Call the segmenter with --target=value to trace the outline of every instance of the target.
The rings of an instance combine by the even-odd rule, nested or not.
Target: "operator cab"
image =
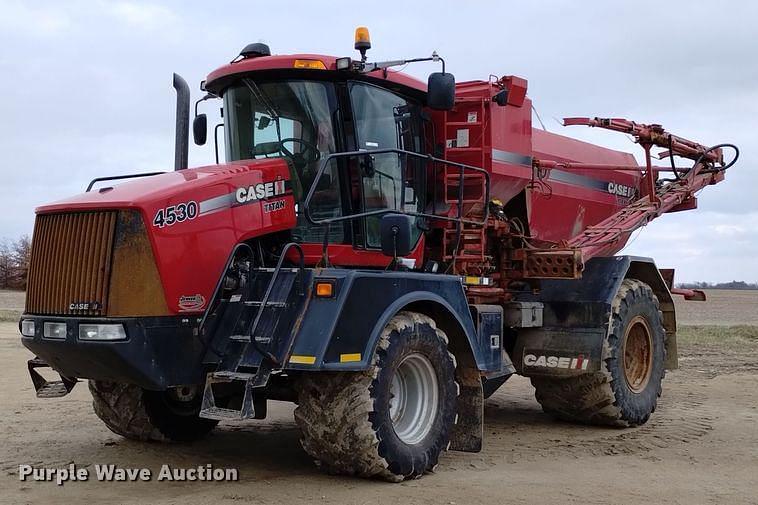
[[[270,56],[266,45],[250,44],[234,62],[210,74],[204,89],[223,99],[226,162],[283,157],[289,166],[292,191],[296,202],[297,223],[290,240],[304,244],[328,244],[377,253],[378,264],[387,262],[381,255],[380,220],[389,209],[423,214],[429,199],[426,188],[427,170],[423,159],[403,155],[397,151],[425,154],[432,152],[432,124],[424,110],[427,88],[423,83],[379,64],[365,64],[365,44],[362,62],[352,62],[348,59],[314,55]],[[316,222],[354,216],[328,225],[315,225],[306,218],[304,204],[308,196],[308,216]],[[414,225],[411,239],[415,249],[422,234],[420,227]],[[361,153],[389,149],[393,152]],[[375,70],[366,70],[365,65],[375,65]],[[416,225],[423,225],[420,216]]]
[[[292,234],[296,242],[322,243],[327,227],[310,225],[304,216],[302,203],[315,180],[321,163],[333,153],[385,149],[398,149],[421,153],[425,152],[420,102],[370,83],[351,80],[321,80],[303,76],[260,78],[251,75],[228,87],[223,93],[225,120],[225,138],[227,161],[281,157],[288,162],[298,215],[298,225]],[[371,163],[357,158],[334,158],[329,160],[311,198],[311,215],[319,220],[381,209],[400,209],[400,199],[406,198],[406,205],[423,206],[422,178],[404,179],[406,159],[392,152],[372,155]],[[329,242],[370,249],[379,247],[378,217],[369,217],[361,222],[345,222],[329,227]]]

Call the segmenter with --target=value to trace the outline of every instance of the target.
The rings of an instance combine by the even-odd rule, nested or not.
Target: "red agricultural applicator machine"
[[[178,99],[175,171],[98,178],[81,194],[37,209],[25,313],[19,323],[23,344],[37,356],[28,365],[38,397],[64,396],[82,379],[88,379],[96,414],[117,434],[140,440],[193,440],[207,434],[219,421],[264,419],[268,400],[294,401],[304,450],[329,471],[395,480],[418,476],[433,468],[443,450],[479,451],[482,443],[483,401],[516,373],[530,377],[546,413],[584,423],[633,426],[645,423],[655,408],[665,369],[677,367],[674,293],[696,300],[703,293],[673,289],[673,270],[659,270],[650,258],[615,256],[634,231],[664,213],[697,208],[696,192],[720,181],[739,154],[732,144],[705,146],[671,134],[661,127],[617,119],[566,118],[565,124],[599,127],[632,135],[644,151],[645,163],[639,166],[632,155],[533,128],[526,80],[515,76],[456,83],[440,56],[368,63],[369,33],[361,27],[355,33],[360,59],[309,54],[273,55],[265,44],[252,44],[202,82],[192,127],[196,144],[206,143],[207,118],[197,110],[203,101],[221,99],[223,121],[213,129],[217,164],[188,169],[189,89],[181,76],[173,76]],[[392,69],[421,60],[443,65],[424,83]],[[49,366],[60,374],[60,380],[47,381],[38,370]],[[665,162],[654,167],[651,152],[658,147]]]

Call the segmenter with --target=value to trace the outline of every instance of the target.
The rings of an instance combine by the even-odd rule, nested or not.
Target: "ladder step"
[[[483,255],[472,255],[460,254],[455,256],[450,255],[446,255],[444,258],[445,261],[453,260],[454,259],[458,261],[462,261],[466,260],[471,261],[482,261],[485,259]]]
[[[445,172],[445,176],[449,178],[454,177],[459,178],[462,170],[464,178],[473,179],[483,179],[484,175],[482,172],[463,169],[455,167],[457,168],[448,168]]]
[[[48,382],[35,392],[38,398],[54,398],[61,397],[67,395],[70,391],[66,385],[63,381],[57,381],[53,382]]]
[[[239,342],[251,342],[251,339],[249,335],[231,335],[228,340]],[[256,336],[254,340],[258,343],[266,344],[271,343],[272,337],[268,336]]]
[[[246,381],[255,378],[256,374],[252,373],[246,373],[226,370],[222,370],[211,373],[211,377],[214,379],[229,381],[231,380]]]
[[[484,185],[484,178],[464,177],[463,181],[463,185],[468,186],[475,187]],[[448,176],[446,182],[447,186],[454,186],[459,187],[461,184],[460,176],[454,174]]]
[[[274,302],[270,301],[266,303],[266,307],[286,308],[288,303],[281,301]],[[262,305],[262,301],[245,301],[244,306],[259,307]]]
[[[243,420],[244,418],[241,413],[241,411],[217,407],[204,408],[200,413],[200,417],[207,419],[226,421]]]

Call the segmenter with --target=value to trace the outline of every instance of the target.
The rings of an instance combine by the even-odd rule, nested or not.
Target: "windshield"
[[[297,80],[273,81],[259,83],[246,79],[239,84],[228,89],[223,96],[228,129],[226,136],[229,161],[286,155],[273,146],[285,139],[297,139],[303,142],[287,141],[285,147],[292,152],[303,152],[305,143],[314,145],[324,155],[335,151],[335,144],[332,120],[337,107],[333,84],[325,82]]]
[[[317,173],[321,160],[336,151],[335,124],[338,108],[334,84],[329,82],[292,79],[262,82],[245,79],[225,90],[224,103],[226,150],[228,161],[281,157],[286,159],[290,169],[295,201],[302,201]],[[341,213],[338,178],[335,164],[330,164],[326,172],[328,184],[319,191],[320,203],[318,211],[323,217],[333,217]],[[298,211],[298,226],[295,231],[296,239],[304,241],[321,241],[323,236],[323,227],[307,227],[303,217]],[[340,242],[344,239],[341,227],[334,227],[330,232],[330,241]]]
[[[293,162],[301,177],[316,169],[318,160],[336,151],[333,118],[337,107],[333,84],[326,82],[299,80],[289,80],[260,82],[244,79],[240,84],[231,87],[224,93],[224,106],[226,118],[226,149],[228,161],[277,157],[287,157]]]

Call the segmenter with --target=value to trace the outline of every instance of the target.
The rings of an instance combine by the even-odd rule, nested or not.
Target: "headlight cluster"
[[[21,331],[22,335],[27,337],[31,337],[35,336],[35,322],[32,320],[21,320]]]
[[[105,340],[109,341],[126,339],[126,334],[122,324],[79,324],[79,340]]]
[[[65,339],[67,331],[67,326],[65,322],[44,322],[43,327],[43,337],[51,339]]]
[[[78,330],[78,339],[86,341],[112,341],[125,340],[127,337],[123,324],[80,324]],[[43,337],[47,339],[64,340],[67,335],[67,323],[59,321],[47,321],[43,323]],[[30,337],[34,337],[36,333],[36,328],[35,321],[30,319],[21,320],[21,332],[23,336]]]

